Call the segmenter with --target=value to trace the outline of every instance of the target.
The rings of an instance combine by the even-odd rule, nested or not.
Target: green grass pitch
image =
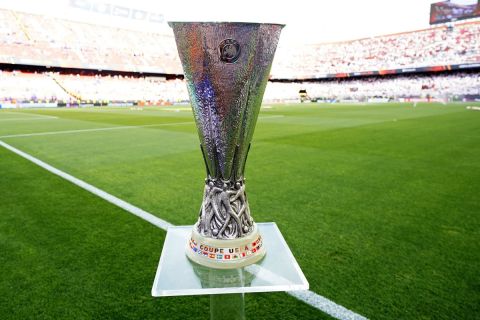
[[[276,221],[310,283],[311,290],[371,319],[479,319],[480,300],[480,112],[466,109],[466,104],[407,104],[343,105],[300,104],[296,105],[274,105],[261,111],[246,169],[247,189],[252,214],[257,222]],[[166,232],[49,173],[0,146],[0,319],[209,319],[209,297],[150,298],[150,290]],[[0,110],[0,140],[174,224],[194,224],[201,202],[205,172],[191,111],[180,107],[138,109],[114,108]],[[246,294],[246,315],[252,319],[330,319],[327,315],[283,293]],[[117,130],[102,130],[114,126],[124,127]]]

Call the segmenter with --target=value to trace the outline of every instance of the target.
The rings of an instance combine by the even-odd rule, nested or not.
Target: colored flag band
[[[192,237],[189,242],[189,245],[195,254],[201,255],[208,258],[216,260],[231,260],[240,259],[256,253],[258,252],[263,245],[263,242],[260,234],[255,241],[248,245],[244,245],[240,247],[228,248],[221,248],[217,247],[209,246],[202,244],[198,245],[198,244]]]

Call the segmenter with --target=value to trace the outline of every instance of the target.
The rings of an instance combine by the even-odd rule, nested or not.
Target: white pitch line
[[[326,313],[335,318],[343,320],[365,320],[368,319],[344,307],[339,305],[332,301],[309,290],[297,290],[295,291],[288,291],[287,293],[292,296]],[[246,271],[260,278],[276,284],[280,281],[288,283],[290,281],[258,265],[255,264],[245,267]]]
[[[90,184],[56,168],[8,144],[0,140],[0,145],[14,153],[26,159],[52,173],[105,200],[146,221],[166,231],[172,224],[164,220],[159,218],[148,212],[102,190]],[[303,291],[288,291],[286,293],[296,298],[317,309],[322,311],[339,320],[365,320],[368,319],[310,290]]]
[[[303,291],[294,291],[286,292],[290,295],[320,310],[337,319],[344,320],[365,320],[369,318],[367,318],[348,309],[332,301],[327,298],[317,294],[315,292],[308,290]]]
[[[10,118],[8,119],[0,119],[0,122],[7,121],[31,121],[46,120],[50,120],[59,119],[57,118]]]
[[[168,222],[157,217],[135,206],[112,195],[88,183],[58,169],[26,153],[0,140],[0,145],[18,155],[26,159],[52,173],[74,184],[121,208],[162,229],[167,230],[168,227],[173,225]]]
[[[76,133],[93,132],[102,131],[119,130],[140,128],[153,127],[168,126],[177,125],[194,124],[194,122],[191,121],[187,122],[182,122],[166,123],[145,125],[133,126],[119,126],[98,128],[86,129],[69,130],[57,131],[41,132],[33,133],[17,134],[0,136],[0,138],[13,138],[22,137],[41,136],[50,135],[67,134]],[[271,116],[264,116],[258,118],[260,119],[267,119],[285,117],[282,115],[273,115]]]
[[[168,126],[175,125],[193,124],[195,122],[177,122],[175,123],[169,123],[155,124],[135,126],[126,126],[106,127],[100,128],[84,129],[70,130],[56,131],[44,132],[32,133],[20,134],[8,135],[0,136],[0,138],[7,138],[26,137],[37,136],[52,135],[65,134],[78,133],[89,132],[104,131],[117,130],[130,129],[150,127]]]

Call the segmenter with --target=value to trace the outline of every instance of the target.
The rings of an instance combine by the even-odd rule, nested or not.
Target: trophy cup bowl
[[[202,204],[197,222],[194,226],[187,244],[186,253],[190,260],[204,266],[222,269],[239,268],[259,261],[266,254],[262,238],[251,216],[245,189],[244,173],[246,161],[274,55],[283,25],[275,24],[223,22],[168,22],[173,30],[186,81],[207,173]]]

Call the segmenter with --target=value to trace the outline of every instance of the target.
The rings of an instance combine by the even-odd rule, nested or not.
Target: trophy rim
[[[173,21],[167,21],[168,24],[172,29],[174,24],[197,24],[218,25],[266,25],[277,26],[281,26],[282,28],[286,26],[286,24],[278,23],[271,23],[255,22],[233,21],[201,21],[191,20],[183,21],[179,20],[175,20]]]

